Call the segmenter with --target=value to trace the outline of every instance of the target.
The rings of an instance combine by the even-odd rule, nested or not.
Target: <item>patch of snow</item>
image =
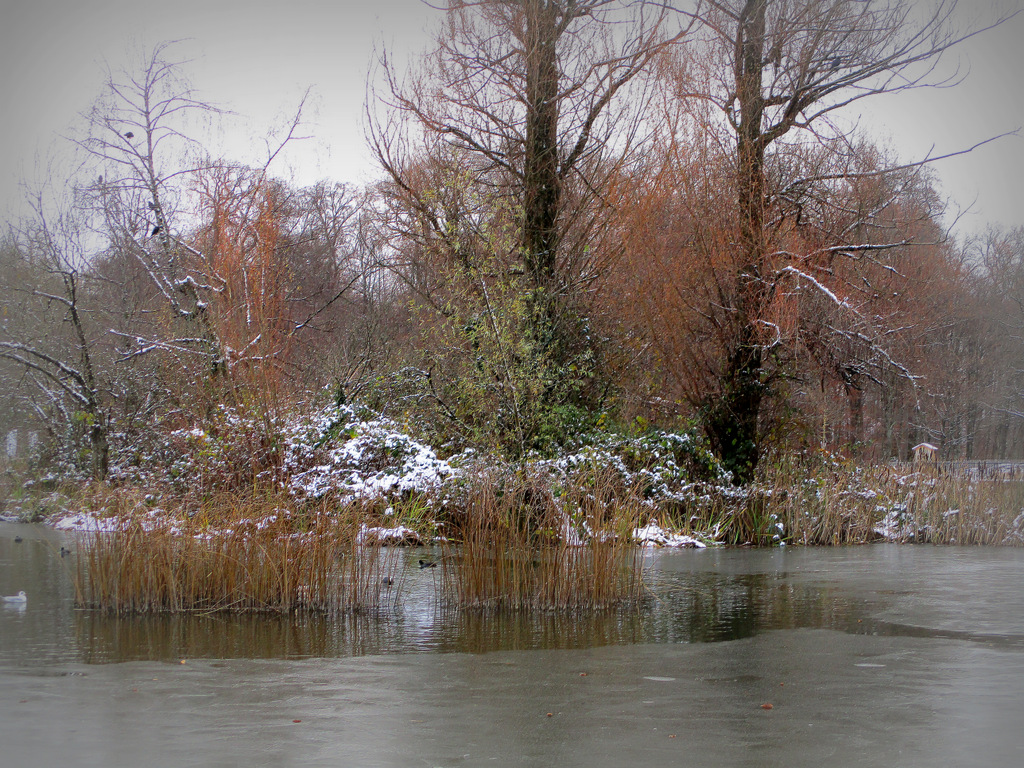
[[[106,518],[90,513],[84,512],[82,513],[69,513],[53,522],[52,526],[59,530],[85,532],[93,533],[98,532],[108,533],[117,530],[120,522],[115,518]]]
[[[903,508],[890,509],[882,520],[873,529],[875,533],[888,540],[903,540],[915,536],[915,529],[909,516]]]
[[[381,527],[372,527],[362,524],[357,539],[357,543],[362,544],[376,543],[398,545],[421,545],[423,541],[418,532],[403,525],[391,528]]]
[[[646,526],[633,530],[633,537],[636,542],[646,546],[648,545],[679,548],[696,548],[701,549],[706,548],[706,544],[698,539],[688,535],[677,533],[672,533],[653,523]]]

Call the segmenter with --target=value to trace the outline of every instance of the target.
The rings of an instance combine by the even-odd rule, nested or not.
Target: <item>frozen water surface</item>
[[[117,619],[75,610],[60,535],[47,529],[0,524],[0,594],[28,593],[27,607],[0,608],[0,765],[151,766],[536,766],[1014,766],[1021,765],[1024,729],[1024,550],[885,545],[830,549],[652,551],[646,559],[654,606],[640,614],[583,618],[556,616],[501,618],[452,615],[438,609],[431,597],[435,570],[414,568],[423,550],[411,549],[401,612],[382,618],[301,619],[200,617]]]

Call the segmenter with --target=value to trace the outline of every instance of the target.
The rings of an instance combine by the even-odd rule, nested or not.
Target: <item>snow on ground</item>
[[[636,542],[643,545],[648,545],[679,548],[706,548],[706,544],[702,541],[691,536],[679,533],[673,533],[664,529],[656,524],[651,523],[646,526],[633,530],[633,537]]]
[[[904,512],[900,510],[893,509],[887,512],[880,522],[873,529],[876,534],[887,540],[901,540],[914,536],[914,529]]]
[[[386,545],[420,545],[425,542],[418,532],[403,525],[389,528],[385,527],[372,527],[362,524],[357,539],[357,543],[362,544],[378,543]]]
[[[51,526],[59,530],[92,533],[104,533],[116,531],[120,526],[119,519],[111,517],[102,517],[93,513],[83,512],[81,513],[69,513],[51,522]]]

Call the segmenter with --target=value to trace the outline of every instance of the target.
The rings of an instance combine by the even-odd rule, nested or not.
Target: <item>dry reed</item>
[[[509,475],[498,479],[480,476],[471,481],[461,513],[452,521],[451,540],[445,544],[441,573],[441,597],[447,605],[469,610],[489,612],[516,611],[557,611],[584,612],[642,604],[647,595],[642,578],[642,551],[631,543],[627,532],[636,514],[627,504],[606,497],[600,477],[556,501],[547,483]]]
[[[400,592],[398,558],[391,550],[357,544],[352,526],[320,518],[302,532],[284,521],[264,523],[239,523],[228,529],[202,532],[165,523],[149,524],[135,516],[120,523],[114,531],[82,534],[75,576],[78,606],[120,614],[198,612],[293,612],[336,613],[394,607]]]
[[[982,478],[968,469],[914,466],[909,464],[862,467],[842,464],[810,474],[777,471],[767,477],[761,499],[763,524],[777,525],[789,542],[813,545],[835,545],[885,540],[922,543],[969,545],[1024,545],[1024,480],[1018,477]]]

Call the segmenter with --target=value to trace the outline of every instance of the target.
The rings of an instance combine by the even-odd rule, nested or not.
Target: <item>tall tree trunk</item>
[[[705,429],[726,468],[732,472],[736,483],[746,483],[752,479],[759,458],[758,419],[765,389],[762,380],[763,356],[756,325],[763,307],[764,289],[762,270],[765,258],[764,205],[764,179],[765,138],[762,131],[762,121],[765,107],[762,89],[762,80],[765,40],[765,13],[768,0],[747,0],[739,18],[736,39],[735,75],[738,107],[737,184],[740,245],[743,265],[739,271],[734,321],[737,331],[733,348],[728,354],[721,376],[721,386],[707,412]]]
[[[522,249],[526,272],[530,280],[534,329],[541,353],[559,353],[556,323],[558,291],[557,257],[558,249],[558,222],[561,200],[561,184],[559,176],[558,135],[558,95],[559,73],[556,45],[558,34],[558,4],[552,0],[526,0],[527,46],[527,95],[526,136],[523,175],[523,216]]]
[[[863,426],[863,390],[860,384],[851,375],[850,380],[843,382],[848,401],[850,423],[848,439],[852,455],[859,455],[864,441]]]
[[[556,276],[556,256],[558,247],[557,224],[561,194],[561,185],[558,172],[558,92],[559,72],[556,49],[557,29],[556,9],[550,0],[527,0],[527,93],[526,140],[524,166],[524,213],[523,246],[527,269],[537,287],[552,289]]]
[[[109,467],[109,447],[107,422],[102,413],[98,413],[94,416],[95,420],[90,429],[91,469],[93,479],[100,481],[105,480]]]
[[[77,287],[77,278],[74,272],[69,272],[64,276],[65,292],[69,302],[68,318],[73,326],[79,353],[79,363],[81,370],[81,386],[86,402],[84,411],[88,418],[91,459],[91,473],[94,480],[101,481],[105,480],[109,464],[108,426],[102,410],[87,339],[79,310]]]

